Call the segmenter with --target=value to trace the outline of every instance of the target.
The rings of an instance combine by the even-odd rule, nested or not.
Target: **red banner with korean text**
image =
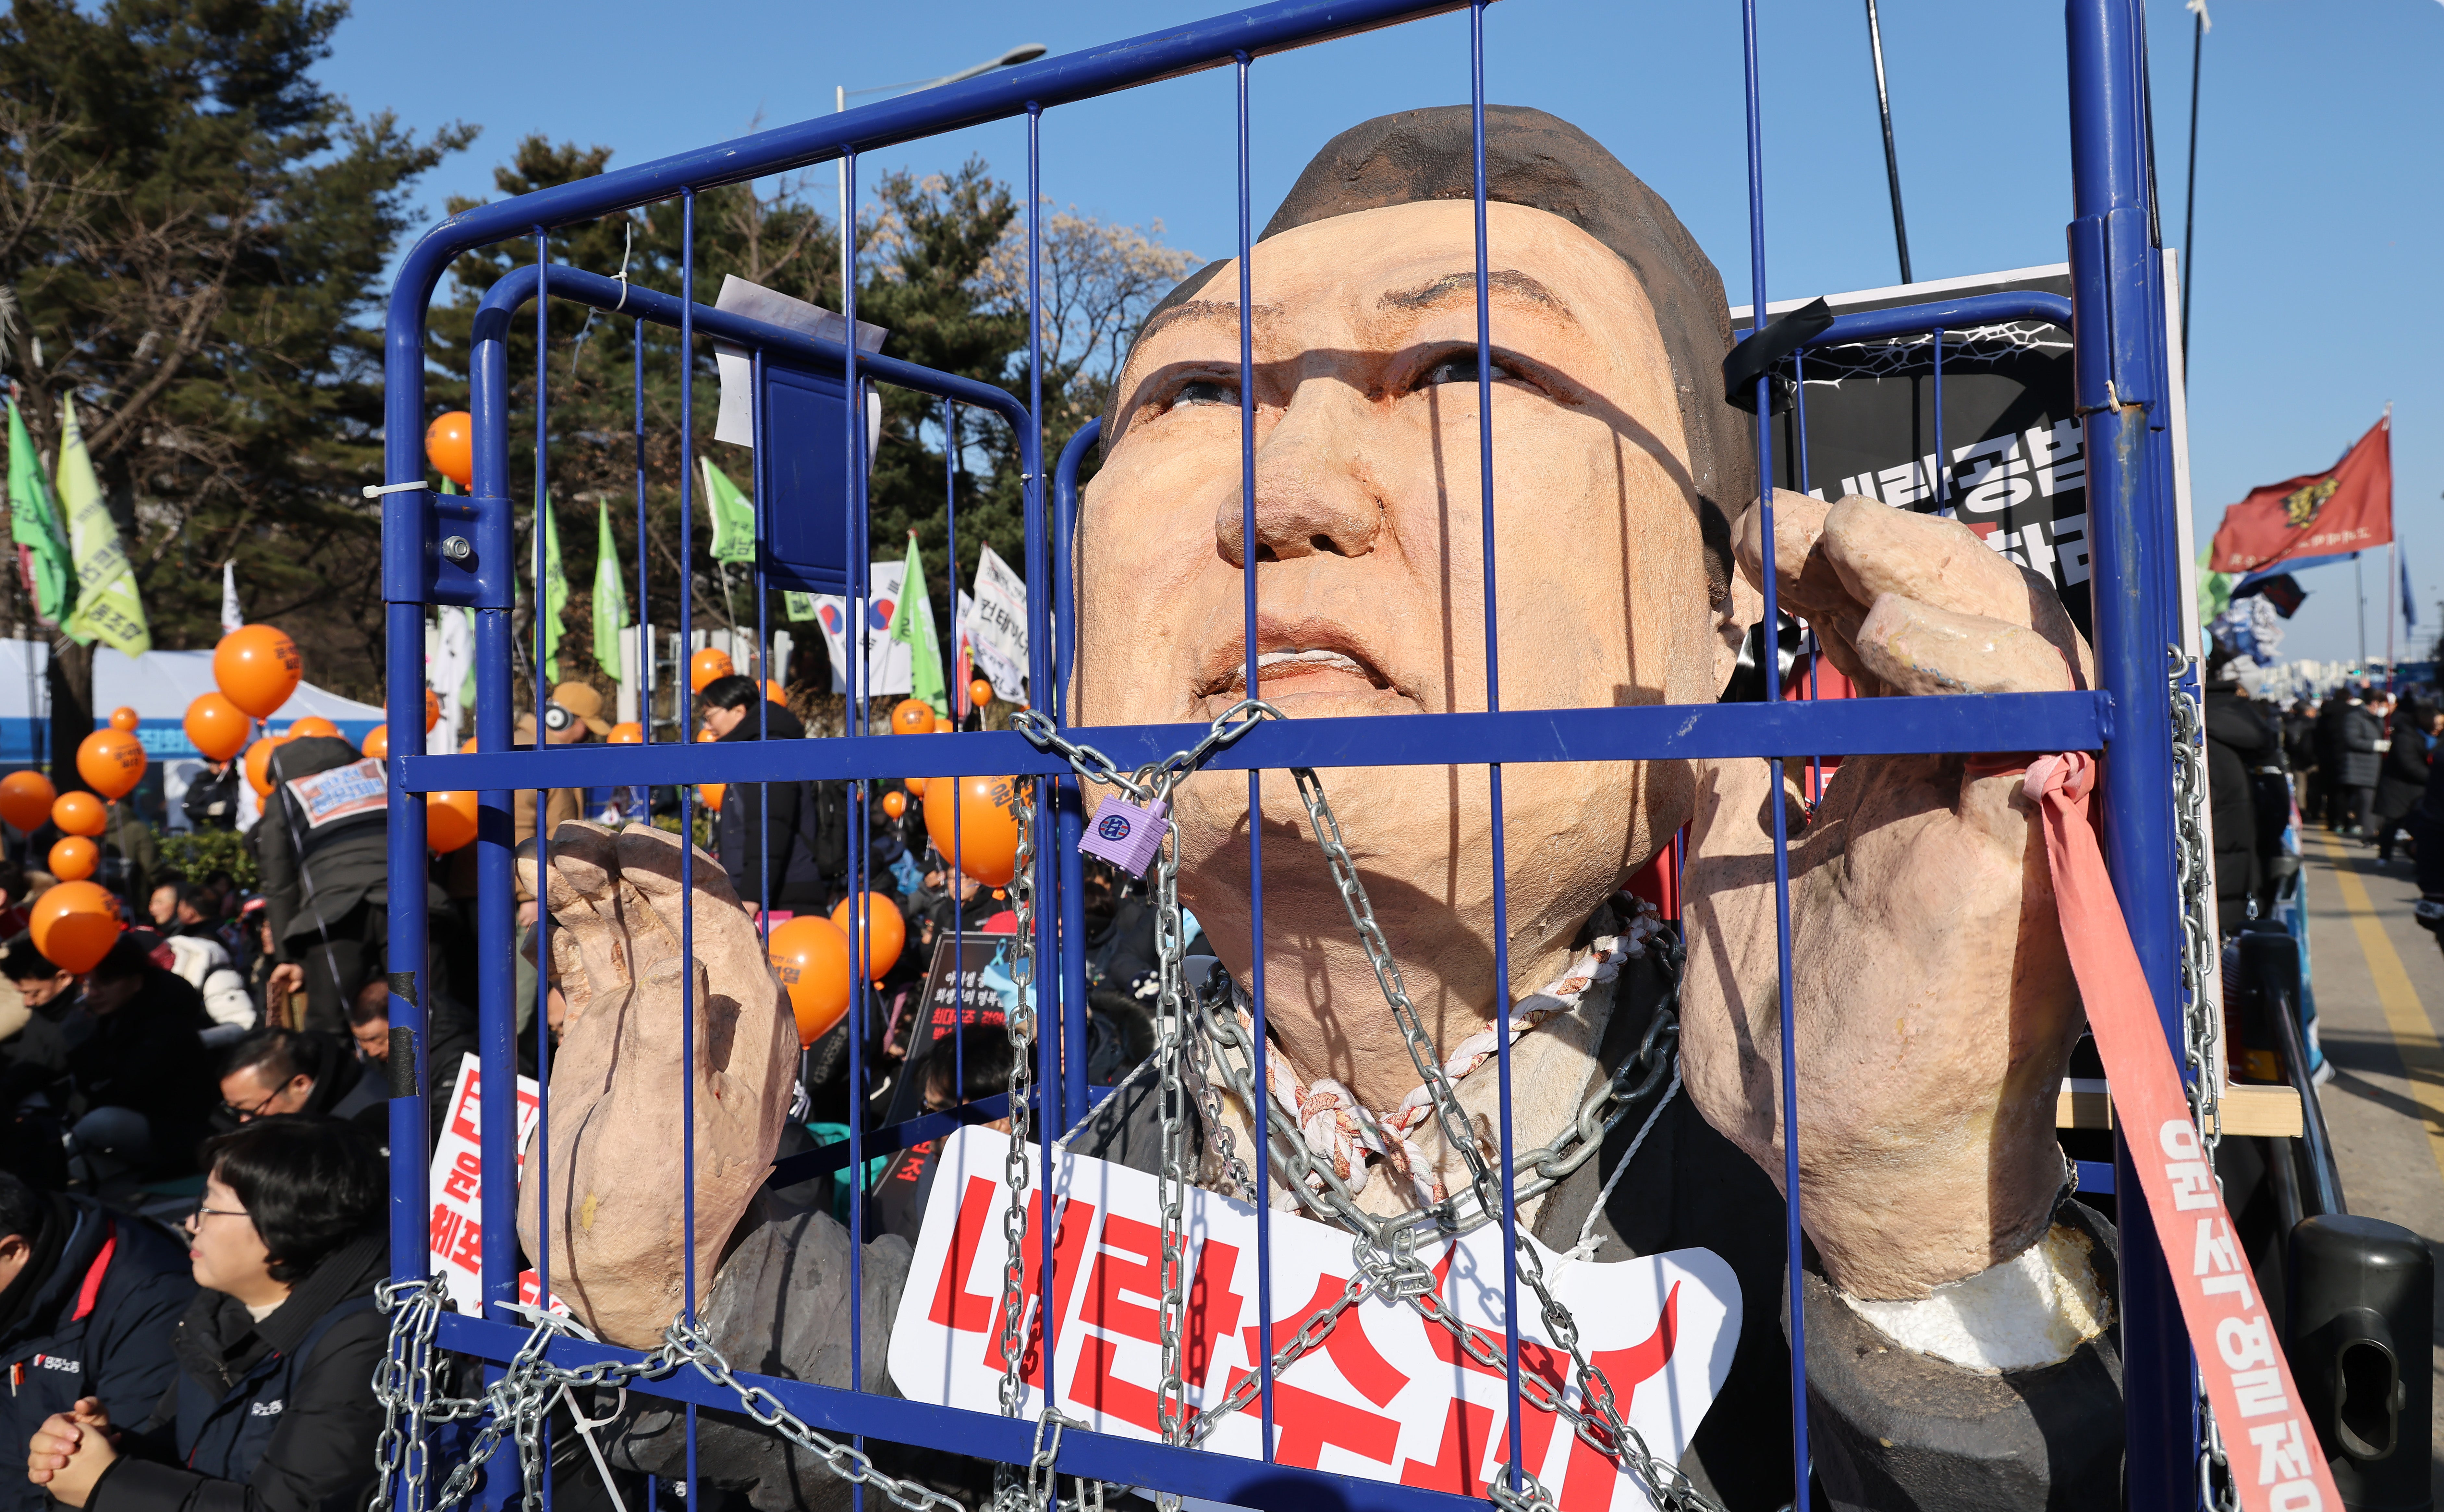
[[[2099,848],[2088,809],[2097,765],[2085,752],[2032,762],[2023,790],[2041,808],[2063,932],[2114,1102],[2180,1305],[2203,1383],[2229,1457],[2233,1486],[2246,1512],[2340,1512],[2342,1503],[2287,1365],[2279,1332],[2266,1307],[2184,1096],[2181,1082]]]
[[[2348,554],[2393,541],[2389,415],[2363,435],[2333,469],[2254,489],[2243,501],[2229,507],[2213,539],[2210,571],[2225,573],[2254,573],[2278,563]]]
[[[1486,1366],[1415,1306],[1368,1295],[1361,1295],[1323,1328],[1317,1346],[1275,1376],[1272,1461],[1479,1497],[1509,1454],[1508,1372]],[[1021,1418],[1034,1420],[1047,1403],[1097,1431],[1157,1441],[1161,1371],[1159,1208],[1154,1176],[1089,1157],[1057,1153],[1051,1207],[1052,1282],[1044,1279],[1045,1192],[1031,1189],[1021,1263]],[[1569,1261],[1540,1245],[1540,1258],[1624,1416],[1660,1461],[1675,1464],[1727,1377],[1739,1333],[1742,1299],[1729,1263],[1705,1248],[1613,1262]],[[947,1140],[890,1341],[893,1384],[907,1398],[997,1413],[1002,1378],[1006,1135],[970,1126]],[[1268,1351],[1258,1322],[1256,1214],[1244,1203],[1192,1188],[1186,1212],[1188,1288],[1179,1364],[1194,1422],[1239,1390]],[[1271,1353],[1277,1356],[1307,1320],[1327,1315],[1352,1288],[1350,1236],[1305,1218],[1275,1212],[1270,1223]],[[1530,1393],[1520,1421],[1524,1466],[1556,1493],[1558,1512],[1635,1512],[1651,1504],[1639,1482]],[[1504,1234],[1494,1226],[1441,1247],[1430,1259],[1441,1303],[1500,1359]],[[1548,1338],[1531,1305],[1520,1331],[1522,1377],[1583,1411],[1566,1352]],[[1253,1403],[1213,1421],[1205,1449],[1252,1459],[1266,1448]]]

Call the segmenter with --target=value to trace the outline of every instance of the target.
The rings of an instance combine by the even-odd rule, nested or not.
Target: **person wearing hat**
[[[600,693],[586,684],[565,682],[554,686],[542,712],[546,746],[568,746],[598,739],[608,733],[610,726],[601,718],[602,701]],[[565,821],[581,818],[591,811],[586,792],[576,788],[550,788],[546,810],[546,827],[554,832]],[[516,789],[513,801],[516,841],[523,845],[536,834],[536,792],[530,789]],[[517,715],[514,743],[520,747],[533,747],[536,724],[533,712]]]

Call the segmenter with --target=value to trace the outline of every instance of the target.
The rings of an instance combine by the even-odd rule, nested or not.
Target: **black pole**
[[[2194,269],[2194,249],[2195,165],[2197,153],[2199,83],[2203,36],[2208,25],[2205,8],[2202,3],[2196,7],[2194,27],[2193,69],[2184,233],[2181,248],[2181,341],[2186,382],[2189,341],[2192,283]]]
[[[1871,52],[1889,184],[1900,277],[1903,285],[1914,282],[1907,236],[1900,182],[1876,0],[1865,0]]]

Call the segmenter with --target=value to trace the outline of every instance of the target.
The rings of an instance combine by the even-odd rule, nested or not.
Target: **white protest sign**
[[[472,1051],[463,1055],[429,1176],[434,1207],[429,1222],[432,1271],[443,1278],[452,1299],[462,1315],[481,1316],[481,1205],[482,1167],[479,1059]],[[518,1116],[517,1148],[521,1161],[539,1119],[539,1087],[533,1078],[517,1078]],[[535,1273],[527,1269],[519,1277],[519,1300],[533,1305],[539,1289]],[[552,1311],[565,1314],[565,1305],[555,1297]]]
[[[1368,1297],[1344,1312],[1319,1346],[1275,1377],[1273,1454],[1279,1463],[1478,1497],[1509,1450],[1505,1374],[1476,1366],[1450,1336],[1409,1306]],[[1157,1441],[1160,1227],[1155,1177],[1090,1157],[1065,1155],[1055,1167],[1055,1380],[1059,1410],[1098,1431]],[[1741,1297],[1731,1266],[1709,1249],[1691,1249],[1621,1262],[1561,1264],[1554,1252],[1538,1246],[1557,1296],[1572,1311],[1592,1361],[1604,1371],[1628,1423],[1665,1464],[1676,1463],[1726,1379],[1740,1331]],[[999,1413],[1005,1135],[970,1126],[947,1139],[890,1342],[888,1364],[896,1387],[910,1399]],[[1181,1361],[1192,1412],[1217,1405],[1258,1363],[1255,1212],[1244,1203],[1194,1189],[1187,1197],[1189,1301]],[[1349,1235],[1303,1218],[1275,1213],[1271,1226],[1273,1350],[1277,1355],[1305,1319],[1341,1295],[1352,1271]],[[1627,1512],[1651,1505],[1636,1480],[1531,1402],[1522,1425],[1525,1466],[1557,1494],[1560,1512]],[[1502,1349],[1503,1235],[1488,1227],[1430,1256],[1446,1307]],[[1041,1245],[1044,1193],[1033,1190],[1024,1251],[1025,1390],[1016,1415],[1032,1421],[1044,1408]],[[1523,1286],[1522,1371],[1565,1385],[1571,1361],[1552,1346]],[[1254,1459],[1262,1428],[1254,1406],[1220,1420],[1205,1447]]]
[[[865,649],[864,673],[860,685],[861,695],[869,697],[909,693],[913,689],[913,648],[906,642],[890,639],[888,630],[904,577],[905,562],[872,562],[868,569],[870,597],[861,602],[863,612],[860,636]],[[848,644],[849,602],[837,595],[815,595],[815,618],[825,636],[830,655],[834,691],[846,691],[850,653]]]
[[[969,641],[976,671],[991,684],[999,700],[1017,702],[1026,685],[1028,666],[1027,583],[987,544],[981,550],[975,574],[973,599],[968,611]]]

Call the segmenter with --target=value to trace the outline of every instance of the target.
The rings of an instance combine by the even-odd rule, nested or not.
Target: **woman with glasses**
[[[323,1117],[296,1116],[261,1118],[207,1144],[204,1204],[189,1220],[192,1272],[201,1290],[177,1327],[177,1384],[144,1422],[121,1427],[91,1397],[46,1420],[29,1442],[28,1478],[60,1503],[99,1512],[304,1512],[361,1503],[372,1485],[380,1415],[368,1387],[384,1340],[373,1289],[386,1273],[383,1168],[374,1148],[353,1125]]]

